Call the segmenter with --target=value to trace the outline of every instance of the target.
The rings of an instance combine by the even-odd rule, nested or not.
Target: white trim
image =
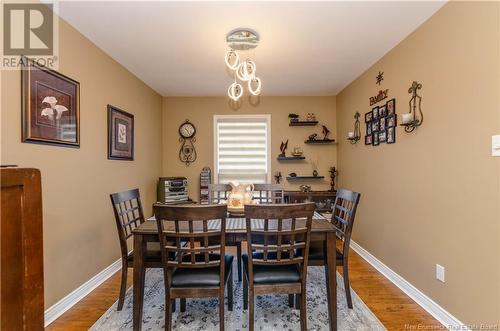
[[[452,330],[470,330],[468,327],[438,304],[406,280],[383,263],[358,244],[351,239],[350,247],[365,260],[370,264],[385,277],[400,289],[413,300],[435,318],[445,327]]]
[[[45,328],[49,325],[86,296],[110,277],[121,269],[121,259],[117,260],[89,280],[46,310],[44,315],[45,323]]]
[[[253,114],[223,115],[219,115],[215,114],[217,115],[213,115],[213,150],[214,170],[213,174],[214,184],[218,184],[218,155],[217,124],[219,119],[229,119],[233,118],[240,119],[265,119],[267,123],[267,163],[267,183],[272,183],[272,173],[271,150],[271,118],[271,114]]]

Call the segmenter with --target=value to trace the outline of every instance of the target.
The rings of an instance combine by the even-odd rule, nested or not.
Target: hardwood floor
[[[388,330],[405,330],[422,328],[429,329],[438,329],[431,326],[439,327],[440,323],[419,306],[399,289],[377,271],[357,254],[351,250],[349,263],[350,271],[351,286]],[[120,273],[117,273],[110,278],[76,305],[47,327],[47,330],[87,330],[118,298],[120,282]],[[132,283],[132,270],[129,268],[129,287]],[[232,255],[235,251],[228,250]]]

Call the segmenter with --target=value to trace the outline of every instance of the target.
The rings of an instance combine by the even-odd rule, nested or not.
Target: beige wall
[[[341,185],[363,193],[353,236],[354,240],[464,323],[499,323],[500,250],[499,241],[499,188],[500,160],[491,157],[491,135],[500,133],[499,110],[499,6],[498,2],[480,3],[454,2],[446,5],[418,29],[340,93],[337,98],[339,136],[344,136],[352,125],[352,117],[355,110],[364,113],[370,110],[368,98],[376,93],[375,77],[379,70],[385,73],[381,88],[389,88],[389,98],[396,97],[398,114],[408,111],[409,94],[407,90],[414,79],[424,85],[421,92],[425,123],[413,134],[405,134],[400,126],[397,130],[397,144],[365,147],[363,143],[353,146],[342,140],[339,149],[339,168]],[[435,280],[435,266],[436,262],[446,267],[446,284]]]
[[[292,171],[301,174],[312,175],[311,161],[318,163],[318,173],[326,177],[325,180],[304,181],[303,184],[311,184],[314,190],[329,189],[329,167],[337,164],[336,153],[337,145],[309,145],[303,144],[309,134],[316,132],[321,134],[321,126],[311,127],[288,127],[288,114],[293,112],[305,117],[308,112],[314,112],[321,124],[325,124],[332,132],[331,137],[336,139],[336,118],[335,97],[262,97],[259,104],[255,106],[251,105],[245,97],[240,109],[234,110],[229,105],[227,97],[188,97],[184,98],[163,98],[163,176],[187,176],[190,187],[190,195],[194,200],[199,198],[199,175],[202,168],[207,165],[214,171],[213,148],[213,114],[271,114],[272,139],[271,146],[272,175],[281,170],[283,177]],[[194,164],[187,166],[179,160],[178,155],[181,144],[179,141],[178,126],[188,118],[197,128],[195,147],[199,157]],[[295,145],[302,147],[306,157],[305,161],[289,163],[278,162],[276,158],[280,152],[279,148],[282,141],[289,139],[289,154]],[[286,189],[297,189],[300,184],[290,183],[285,180],[283,182]]]
[[[2,164],[17,164],[23,167],[40,168],[42,175],[44,231],[45,306],[49,307],[119,258],[119,245],[109,197],[110,193],[137,187],[141,190],[147,214],[151,212],[151,203],[156,200],[155,181],[161,172],[161,97],[86,39],[78,32],[61,20],[60,25],[60,72],[80,82],[81,147],[77,149],[21,143],[21,112],[20,71],[2,71],[1,126]],[[107,161],[107,115],[106,106],[108,102],[135,115],[135,161]]]

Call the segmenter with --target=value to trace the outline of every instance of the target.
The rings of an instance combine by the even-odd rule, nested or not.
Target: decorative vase
[[[228,210],[231,215],[240,216],[244,215],[244,206],[248,204],[253,204],[253,196],[254,184],[245,184],[233,183],[231,182],[232,191],[229,193],[227,202]]]

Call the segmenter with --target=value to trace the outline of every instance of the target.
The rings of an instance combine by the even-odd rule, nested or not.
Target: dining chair
[[[254,200],[261,204],[270,204],[283,203],[284,192],[282,184],[254,184]]]
[[[225,233],[227,206],[223,205],[195,205],[173,206],[154,204],[154,212],[157,223],[161,247],[161,256],[164,273],[165,291],[165,303],[171,302],[172,299],[219,297],[219,329],[224,331],[224,290],[227,283],[228,305],[228,310],[233,311],[233,290],[232,267],[233,257],[225,254]],[[165,305],[165,330],[171,331],[172,326],[172,310],[170,305]],[[183,241],[187,242],[187,246],[183,246]]]
[[[306,303],[306,287],[309,243],[312,220],[315,208],[315,203],[303,203],[299,204],[276,204],[246,205],[245,210],[248,254],[243,255],[244,276],[243,281],[243,303],[244,309],[248,309],[249,322],[248,323],[250,331],[254,330],[254,315],[255,295],[264,294],[288,294],[290,303],[290,295],[298,295],[300,302],[300,322],[302,331],[307,330]]]
[[[208,184],[209,200],[209,204],[221,204],[226,202],[228,198],[229,194],[232,190],[231,185],[227,184]],[[238,281],[242,281],[242,257],[241,242],[237,242],[233,244],[237,249],[237,265]],[[231,245],[234,243],[227,243],[227,245]]]
[[[343,277],[347,303],[349,308],[353,309],[350,287],[348,262],[350,242],[357,208],[362,194],[345,189],[337,189],[336,196],[332,211],[332,222],[336,227],[336,232],[337,236],[342,242],[342,249],[336,251],[336,266],[343,266]],[[326,266],[326,246],[324,242],[316,242],[309,248],[309,258],[308,263],[312,266]]]
[[[113,207],[120,245],[122,267],[120,292],[119,297],[117,310],[120,311],[123,307],[127,284],[127,271],[129,267],[133,267],[133,251],[128,249],[127,240],[133,235],[131,231],[145,221],[139,190],[133,189],[127,191],[111,194],[110,195],[111,202]],[[161,255],[159,247],[147,249],[145,264],[146,268],[162,268]]]

